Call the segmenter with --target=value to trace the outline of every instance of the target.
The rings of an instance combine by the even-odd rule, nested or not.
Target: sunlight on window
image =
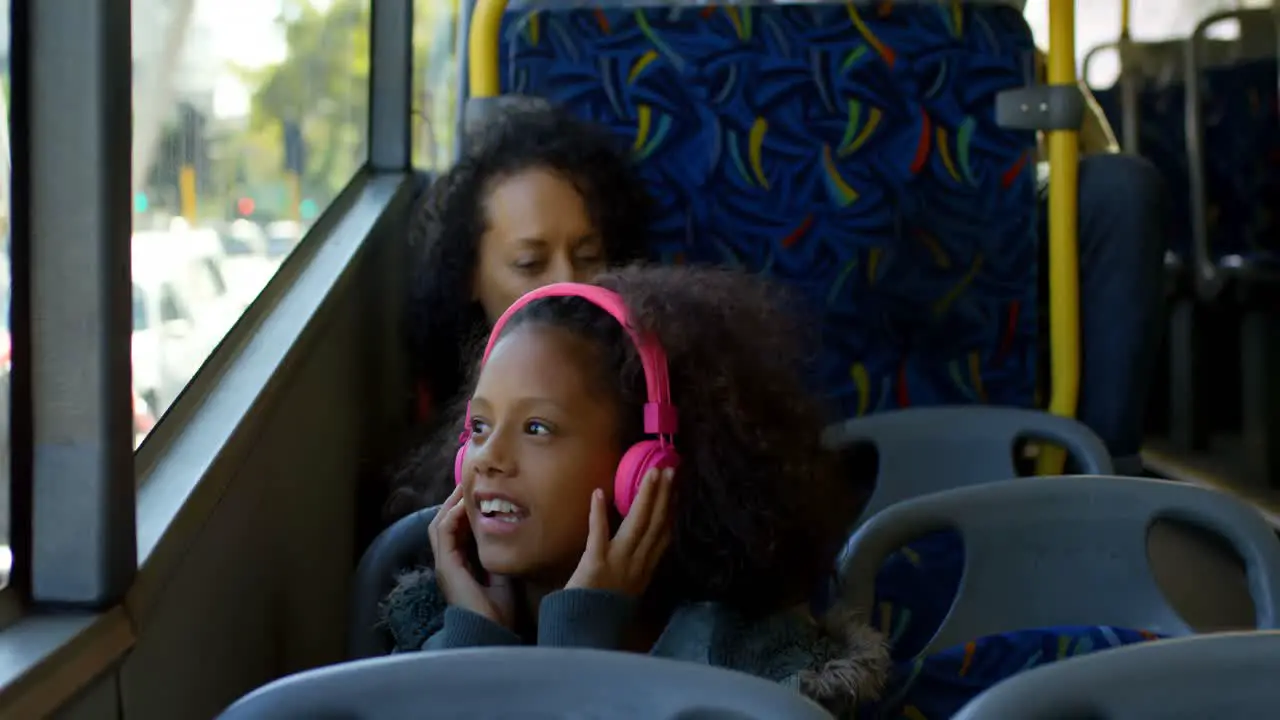
[[[414,73],[412,103],[414,116],[413,163],[415,167],[440,172],[452,163],[455,154],[458,105],[460,101],[458,94],[460,64],[456,34],[459,0],[415,0],[413,37],[414,51],[413,67]]]
[[[1237,7],[1264,6],[1271,0],[1255,0],[1248,2],[1233,0],[1131,0],[1131,35],[1135,40],[1150,41],[1184,37],[1192,31],[1199,20],[1210,13]],[[1076,0],[1076,58],[1079,65],[1090,50],[1100,45],[1113,42],[1119,37],[1121,17],[1121,0]],[[1027,0],[1025,14],[1038,46],[1046,49],[1049,43],[1048,0]],[[1092,87],[1105,87],[1113,84],[1119,72],[1118,57],[1114,52],[1105,52],[1091,65],[1089,82]]]
[[[365,162],[367,138],[370,0],[133,0],[134,114],[133,151],[133,351],[135,432],[139,444],[319,216]]]

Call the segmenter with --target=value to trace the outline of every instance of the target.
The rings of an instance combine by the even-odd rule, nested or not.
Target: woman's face
[[[470,438],[462,473],[464,498],[481,565],[489,572],[555,585],[566,581],[578,563],[586,544],[591,494],[601,488],[612,503],[614,474],[620,458],[618,408],[591,379],[599,372],[600,356],[588,342],[565,329],[540,325],[524,325],[516,328],[498,342],[483,368],[470,404]]]
[[[491,185],[484,200],[485,230],[481,238],[473,286],[475,295],[491,324],[517,299],[531,290],[556,282],[588,282],[604,269],[607,260],[599,230],[591,221],[583,198],[571,182],[548,168],[531,168],[499,179]]]

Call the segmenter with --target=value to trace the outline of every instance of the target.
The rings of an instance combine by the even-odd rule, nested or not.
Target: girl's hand
[[[600,489],[593,492],[589,522],[589,535],[584,553],[576,570],[566,585],[566,589],[577,588],[604,590],[637,597],[644,592],[671,539],[671,528],[669,518],[674,469],[651,471],[643,478],[638,497],[615,537],[611,538],[604,493]]]
[[[510,579],[504,576],[485,574],[481,568],[479,574],[487,577],[487,585],[477,581],[477,569],[472,567],[466,552],[467,544],[474,542],[463,498],[463,490],[460,484],[440,508],[429,527],[429,535],[435,562],[436,578],[448,603],[476,613],[508,629],[514,629],[515,592]]]

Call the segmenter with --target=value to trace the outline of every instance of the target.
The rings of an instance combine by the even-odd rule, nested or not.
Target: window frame
[[[128,653],[165,583],[196,537],[249,449],[254,426],[266,421],[259,409],[282,387],[317,332],[337,310],[335,293],[351,280],[349,271],[380,227],[395,227],[408,211],[415,181],[410,173],[412,0],[371,0],[368,160],[321,216],[196,374],[135,455],[133,448],[130,340],[133,316],[130,189],[115,178],[131,176],[131,77],[110,71],[131,67],[130,0],[86,0],[82,4],[11,0],[13,123],[15,153],[14,196],[14,417],[34,422],[13,422],[13,507],[31,507],[36,513],[13,513],[14,572],[12,585],[0,593],[0,716],[46,716]],[[64,503],[71,478],[59,475],[57,444],[69,437],[72,447],[95,443],[99,453],[75,479],[80,502]],[[57,212],[56,194],[87,197],[76,212]],[[84,546],[86,516],[103,545],[68,553],[67,548]],[[91,332],[65,318],[73,310],[101,320]],[[30,242],[31,236],[60,238],[57,247]],[[54,615],[23,612],[50,607],[71,610]],[[74,385],[65,379],[72,371],[88,377]],[[93,392],[88,401],[78,395],[87,383]]]
[[[131,412],[131,365],[132,289],[130,274],[131,202],[129,185],[116,179],[129,176],[132,143],[130,78],[109,71],[130,65],[130,0],[90,0],[76,5],[12,0],[13,68],[11,72],[15,146],[24,149],[13,158],[13,232],[16,312],[15,340],[27,367],[19,369],[20,412],[28,412],[30,438],[14,432],[12,482],[27,489],[29,521],[13,525],[31,535],[28,543],[17,537],[14,578],[31,604],[49,604],[92,612],[109,608],[123,599],[136,570]],[[77,198],[70,211],[66,198]]]

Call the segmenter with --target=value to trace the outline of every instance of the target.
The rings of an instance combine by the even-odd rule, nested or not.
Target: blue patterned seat
[[[1104,626],[1064,626],[987,636],[928,656],[898,663],[884,700],[861,710],[859,717],[880,720],[941,720],[952,717],[964,705],[985,690],[1021,672],[1068,658],[1161,638],[1153,633]]]
[[[767,274],[797,289],[821,321],[824,348],[816,378],[840,418],[905,406],[974,403],[1032,406],[1036,396],[1036,264],[1033,133],[1003,130],[993,120],[996,93],[1026,84],[1032,76],[1032,36],[1017,10],[989,5],[879,2],[682,8],[665,7],[512,11],[504,22],[501,59],[503,92],[546,97],[612,129],[629,143],[660,205],[655,251],[663,261],[725,264]]]
[[[713,8],[563,9],[510,13],[504,25],[501,62],[503,92],[547,97],[613,130],[628,142],[662,210],[656,231],[657,255],[662,261],[725,264],[771,275],[798,288],[822,320],[824,350],[819,379],[841,418],[912,405],[985,402],[1029,407],[1035,402],[1037,256],[1033,133],[1000,130],[993,118],[995,94],[1031,81],[1033,44],[1019,12],[991,5],[880,2]],[[892,698],[877,711],[914,713],[959,705],[999,678],[1041,660],[1034,652],[1054,630],[1034,631],[1011,646],[1002,638],[983,640],[985,669],[967,676],[970,692],[927,679],[950,671],[951,654],[943,653],[919,666],[908,648],[924,633],[926,641],[950,604],[963,563],[956,537],[944,534],[914,544],[933,572],[926,577],[901,565],[913,547],[892,558],[877,578],[882,621],[904,663]]]

